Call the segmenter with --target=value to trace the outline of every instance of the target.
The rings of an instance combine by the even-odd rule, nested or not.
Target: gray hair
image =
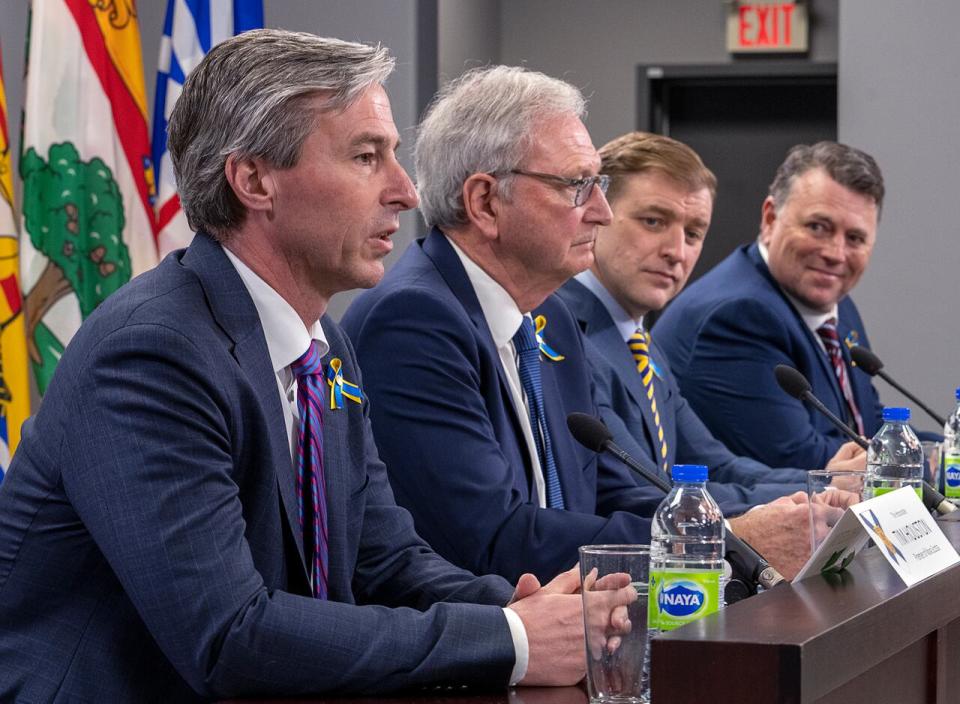
[[[535,122],[570,113],[582,119],[585,114],[586,101],[577,88],[563,81],[519,67],[494,66],[471,70],[449,83],[438,93],[420,126],[414,152],[415,171],[421,203],[420,209],[428,226],[451,227],[467,223],[461,190],[465,181],[473,173],[503,173],[519,167],[530,146]],[[509,178],[500,181],[500,193],[509,198]]]
[[[383,83],[393,70],[395,61],[384,48],[283,30],[265,29],[243,33],[214,47],[189,75],[170,117],[168,143],[182,207],[192,229],[204,231],[223,243],[243,221],[246,213],[224,175],[225,161],[232,154],[240,158],[261,158],[279,168],[290,168],[298,162],[304,141],[314,127],[321,112],[348,108],[369,86]],[[311,108],[310,103],[320,93],[327,97],[321,108]]]
[[[876,203],[878,215],[882,207],[885,190],[882,173],[874,159],[867,153],[844,144],[828,141],[822,141],[812,145],[797,145],[791,148],[785,160],[778,169],[774,179],[769,188],[769,194],[773,199],[775,207],[779,211],[788,199],[794,180],[803,173],[816,168],[823,168],[833,180],[850,190],[870,198]]]

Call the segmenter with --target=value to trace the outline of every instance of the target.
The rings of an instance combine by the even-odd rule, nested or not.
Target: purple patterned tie
[[[831,317],[815,330],[824,344],[834,370],[835,375],[847,405],[849,413],[859,434],[863,435],[864,429],[862,417],[856,404],[848,376],[845,362],[842,354],[837,327],[836,318]]]
[[[297,467],[297,483],[296,487],[306,563],[310,569],[314,595],[322,600],[327,598],[328,547],[322,436],[323,427],[322,416],[324,380],[318,341],[313,340],[305,353],[291,364],[291,370],[298,380],[297,403],[299,417]]]

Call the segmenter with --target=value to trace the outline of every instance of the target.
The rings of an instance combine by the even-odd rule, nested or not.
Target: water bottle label
[[[903,487],[898,484],[894,485],[875,485],[870,488],[871,493],[870,498],[875,498],[896,490]],[[914,487],[914,490],[920,500],[923,500],[922,487]]]
[[[960,453],[950,451],[945,454],[944,463],[945,491],[946,497],[955,500],[960,499]]]
[[[720,588],[721,570],[694,571],[680,570],[675,571],[655,570],[651,572],[648,605],[648,628],[669,631],[717,611],[720,604]]]

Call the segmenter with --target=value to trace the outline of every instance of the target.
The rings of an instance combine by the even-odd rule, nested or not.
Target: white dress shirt
[[[518,356],[512,339],[520,327],[524,315],[508,292],[465,254],[453,241],[448,239],[463,265],[469,280],[476,294],[499,355],[502,368],[506,376],[513,404],[518,416],[533,470],[533,479],[540,508],[546,508],[546,491],[543,473],[531,426],[528,400],[522,386],[519,375]]]
[[[296,463],[299,415],[296,397],[296,378],[290,367],[307,349],[313,340],[317,341],[321,358],[329,352],[329,345],[319,320],[315,321],[308,330],[297,313],[287,301],[229,250],[224,248],[225,253],[239,275],[254,303],[263,329],[281,400],[292,462]],[[509,684],[514,685],[525,676],[529,659],[529,646],[524,625],[518,614],[511,609],[503,608],[504,613],[509,627],[514,645],[516,658]]]

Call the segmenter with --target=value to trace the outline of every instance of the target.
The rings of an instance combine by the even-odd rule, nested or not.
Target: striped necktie
[[[816,330],[825,347],[839,385],[846,403],[849,414],[855,425],[858,432],[862,435],[864,431],[863,420],[854,398],[840,344],[836,318],[831,317]]]
[[[664,436],[664,432],[656,401],[654,385],[654,372],[649,356],[649,342],[648,337],[640,327],[632,334],[628,341],[628,345],[641,377],[643,385],[653,413],[657,434],[663,470],[667,471],[667,459],[668,449]]]
[[[540,351],[533,324],[529,316],[524,316],[520,326],[512,340],[518,356],[518,367],[521,384],[526,395],[531,427],[542,471],[544,472],[546,488],[546,503],[549,508],[564,509],[565,505],[562,493],[547,424],[542,391],[540,368]]]
[[[296,490],[299,508],[299,521],[302,532],[306,564],[310,570],[314,596],[321,599],[327,599],[328,546],[322,435],[323,429],[322,415],[324,378],[318,341],[313,340],[305,353],[291,364],[291,370],[298,380],[297,405],[299,416]]]

